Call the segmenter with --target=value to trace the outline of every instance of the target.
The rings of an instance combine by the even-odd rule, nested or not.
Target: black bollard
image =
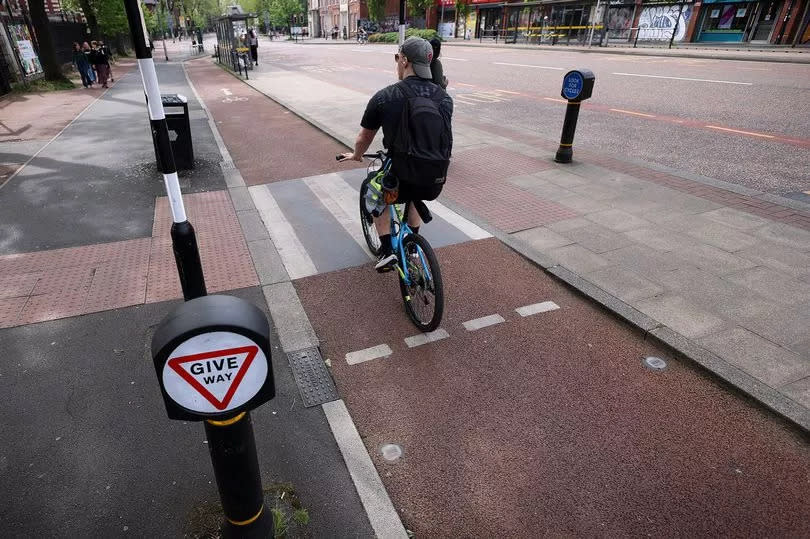
[[[573,154],[573,143],[581,102],[587,99],[591,96],[595,78],[591,71],[583,69],[568,72],[564,78],[561,95],[568,100],[560,144],[554,159],[557,163],[571,163]]]

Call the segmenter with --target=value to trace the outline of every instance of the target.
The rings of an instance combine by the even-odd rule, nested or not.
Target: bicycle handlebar
[[[377,152],[373,153],[364,154],[363,157],[373,159],[380,159],[385,158],[386,154],[385,150],[378,150]],[[343,158],[343,154],[339,154],[335,156],[336,161],[341,161]]]

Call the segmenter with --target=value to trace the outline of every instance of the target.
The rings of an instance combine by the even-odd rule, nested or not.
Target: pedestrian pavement
[[[201,536],[216,533],[218,497],[205,439],[200,424],[167,420],[148,346],[155,327],[182,298],[169,235],[171,221],[162,176],[157,171],[140,77],[137,71],[116,73],[116,83],[106,92],[81,89],[3,102],[4,116],[31,124],[33,150],[0,189],[0,348],[9,360],[0,365],[4,394],[0,410],[7,419],[5,443],[0,451],[0,476],[6,486],[0,494],[0,520],[6,533],[15,536]],[[345,537],[370,536],[374,533],[352,474],[369,468],[346,466],[347,450],[335,441],[338,434],[345,445],[359,440],[341,400],[331,402],[329,408],[304,406],[297,380],[285,356],[281,330],[271,322],[271,346],[277,397],[251,413],[264,485],[270,493],[291,487],[311,518],[305,533]],[[250,219],[243,212],[245,200],[228,189],[238,174],[205,109],[188,83],[182,62],[156,63],[161,92],[187,95],[195,156],[195,169],[179,172],[185,205],[197,234],[208,292],[229,292],[250,301],[269,315],[268,294],[253,257],[261,258]],[[363,495],[380,505],[388,499],[371,478],[363,476]],[[64,109],[63,113],[37,117],[30,109],[46,103],[42,111]],[[336,143],[318,132],[328,145]]]
[[[632,156],[610,156],[575,148],[573,165],[556,164],[552,159],[558,144],[539,133],[468,119],[454,122],[454,158],[441,203],[489,231],[552,273],[642,330],[649,337],[663,342],[807,430],[810,426],[810,338],[805,330],[810,324],[810,207],[803,203],[632,160]],[[248,83],[348,146],[353,145],[360,117],[370,95],[264,63],[251,73]]]
[[[657,46],[646,44],[635,47],[630,43],[611,42],[608,46],[603,47],[561,43],[557,45],[537,44],[506,43],[502,40],[497,42],[493,39],[480,40],[476,39],[468,40],[456,38],[444,40],[443,47],[475,47],[556,51],[602,54],[618,54],[640,56],[656,56],[731,60],[788,63],[810,63],[810,51],[806,47],[794,48],[787,46],[761,47],[745,47],[732,44],[717,44],[713,46],[706,46],[694,44],[677,44],[671,49],[662,44]],[[334,40],[316,38],[301,40],[297,43],[307,45],[357,45],[356,40]],[[376,45],[370,42],[370,46]]]

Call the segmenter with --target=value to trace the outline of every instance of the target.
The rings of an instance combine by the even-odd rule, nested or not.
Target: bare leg
[[[373,217],[374,221],[375,227],[379,236],[385,235],[391,233],[390,218],[391,220],[390,214],[391,208],[389,205],[384,212],[378,217]]]

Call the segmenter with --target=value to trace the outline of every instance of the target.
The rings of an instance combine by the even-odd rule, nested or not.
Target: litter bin
[[[162,94],[161,96],[175,163],[177,170],[187,170],[194,168],[194,157],[190,126],[187,98],[180,94]],[[153,135],[153,141],[158,168],[160,172],[166,172],[161,169],[157,143]]]

